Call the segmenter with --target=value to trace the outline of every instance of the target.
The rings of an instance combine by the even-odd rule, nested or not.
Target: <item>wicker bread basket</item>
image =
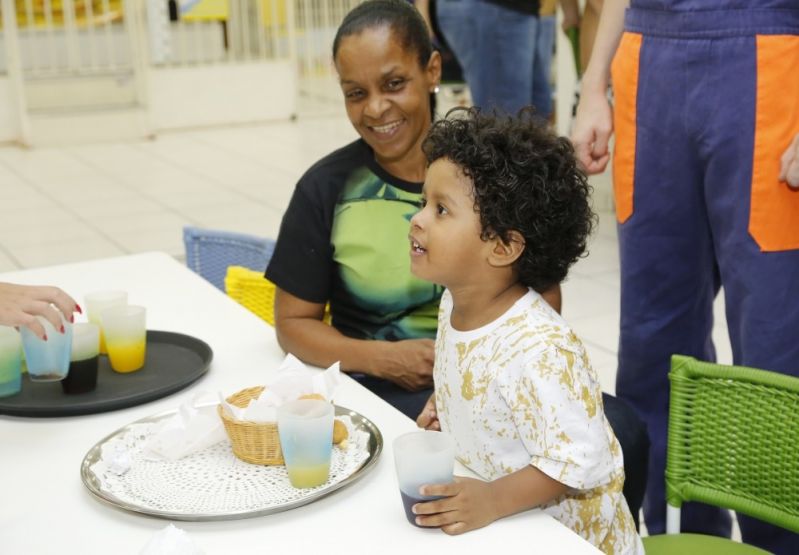
[[[284,464],[276,422],[262,423],[235,420],[219,404],[218,413],[223,422],[226,431],[232,445],[233,453],[240,459],[249,463],[265,465],[280,465]],[[242,408],[247,406],[251,400],[257,398],[263,390],[265,386],[257,386],[244,389],[230,396],[225,400],[234,406]]]

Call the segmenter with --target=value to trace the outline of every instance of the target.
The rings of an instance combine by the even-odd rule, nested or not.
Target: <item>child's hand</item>
[[[420,488],[420,494],[430,496],[446,496],[442,499],[414,504],[413,509],[414,513],[418,515],[416,520],[417,524],[427,527],[440,527],[446,534],[455,535],[486,526],[501,517],[495,503],[496,496],[492,496],[492,483],[474,479],[461,477],[455,477],[453,483],[447,484],[425,485]]]
[[[429,430],[440,431],[440,424],[437,415],[435,400],[435,394],[432,394],[426,403],[423,409],[416,419],[417,426]]]

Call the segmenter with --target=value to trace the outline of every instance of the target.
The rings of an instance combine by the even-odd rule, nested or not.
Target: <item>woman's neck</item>
[[[453,308],[450,320],[452,327],[460,331],[468,331],[480,328],[494,321],[508,310],[522,297],[528,292],[528,288],[516,281],[508,283],[502,283],[493,288],[477,285],[449,288],[453,301]]]
[[[420,149],[414,149],[413,154],[409,153],[406,157],[398,160],[389,161],[381,160],[376,158],[377,163],[387,172],[391,175],[402,180],[414,183],[420,183],[424,181],[427,167],[426,159],[423,153]]]

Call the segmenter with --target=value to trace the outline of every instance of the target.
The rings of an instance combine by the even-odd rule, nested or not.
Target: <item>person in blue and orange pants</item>
[[[665,532],[664,476],[669,393],[669,356],[679,353],[714,361],[712,301],[723,286],[734,363],[799,376],[799,198],[799,4],[794,0],[634,0],[606,0],[592,57],[585,76],[572,138],[579,160],[590,174],[603,171],[609,159],[608,141],[615,127],[616,137],[613,168],[621,259],[621,319],[617,395],[632,404],[646,421],[652,443],[644,515],[650,535]],[[796,553],[799,536],[738,514],[743,540],[776,553]],[[682,530],[730,536],[729,513],[705,505],[685,504],[682,511]],[[611,72],[616,107],[612,113],[606,94]]]

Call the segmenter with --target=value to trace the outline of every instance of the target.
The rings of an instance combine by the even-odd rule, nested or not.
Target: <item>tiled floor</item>
[[[323,155],[353,139],[356,135],[344,117],[305,118],[296,122],[166,134],[153,141],[26,150],[10,147],[0,148],[0,272],[159,249],[182,259],[182,226],[189,224],[274,237],[295,183],[306,168]],[[564,286],[564,314],[584,341],[605,390],[614,392],[619,314],[619,267],[614,216],[610,211],[608,176],[594,180],[600,224],[591,242],[589,256],[577,263]],[[721,361],[731,360],[721,303],[715,335]]]

